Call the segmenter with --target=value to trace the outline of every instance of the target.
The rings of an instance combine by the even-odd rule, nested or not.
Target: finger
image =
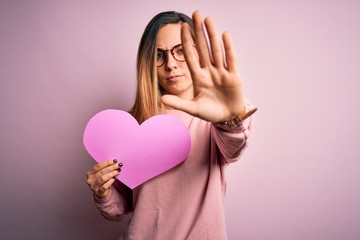
[[[110,172],[109,172],[98,177],[96,179],[92,185],[90,186],[95,192],[105,184],[110,181],[111,182],[113,182],[114,178],[118,175],[120,174],[121,170],[114,170]]]
[[[99,171],[95,174],[94,175],[95,178],[97,178],[101,176],[109,173],[113,171],[117,171],[120,170],[121,172],[122,163],[117,163],[119,164],[115,164],[105,167]]]
[[[198,56],[195,51],[193,38],[192,38],[191,34],[190,27],[187,23],[183,23],[181,29],[181,37],[183,48],[184,53],[186,61],[186,62],[191,73],[194,73],[200,70],[200,66]]]
[[[194,31],[196,43],[196,48],[199,54],[200,62],[201,67],[210,66],[212,63],[207,40],[206,35],[204,31],[202,17],[200,12],[199,11],[195,11],[192,16],[194,25]]]
[[[110,180],[106,182],[96,190],[96,195],[104,197],[105,197],[107,196],[103,195],[105,192],[109,191],[109,190],[113,184],[116,180],[115,178],[111,178]]]
[[[91,168],[89,170],[87,173],[88,177],[89,175],[93,175],[95,174],[104,168],[110,166],[115,165],[117,164],[117,160],[115,159],[111,160],[109,160],[101,162],[95,165]]]
[[[218,67],[222,67],[224,66],[223,57],[224,59],[222,47],[219,35],[218,35],[215,24],[212,18],[211,17],[207,17],[204,21],[209,38],[211,48],[211,52],[214,65]]]
[[[162,103],[175,109],[184,111],[194,116],[198,116],[198,111],[197,106],[194,102],[190,100],[182,99],[174,95],[166,94],[161,97],[161,101]]]
[[[235,51],[232,40],[229,33],[227,32],[225,32],[222,36],[224,45],[226,60],[226,65],[229,71],[232,72],[236,72],[237,70],[237,63]]]

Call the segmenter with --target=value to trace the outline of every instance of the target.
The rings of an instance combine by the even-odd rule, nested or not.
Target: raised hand
[[[190,100],[182,99],[174,95],[163,95],[161,99],[163,103],[173,108],[185,111],[192,115],[196,116],[208,121],[217,122],[228,120],[240,115],[245,115],[245,109],[243,91],[243,86],[240,75],[237,69],[237,65],[235,53],[230,35],[226,32],[222,34],[223,48],[220,37],[217,32],[214,22],[210,17],[205,17],[204,22],[207,32],[210,45],[208,44],[203,26],[203,22],[200,12],[196,11],[192,15],[194,26],[195,38],[196,44],[194,49],[194,43],[190,32],[190,28],[187,24],[183,24],[181,31],[181,37],[186,61],[192,77],[194,88],[194,99]]]

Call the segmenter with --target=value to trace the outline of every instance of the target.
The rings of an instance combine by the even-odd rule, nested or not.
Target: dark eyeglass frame
[[[182,59],[180,60],[175,57],[175,55],[174,51],[177,47],[182,46],[181,42],[180,44],[175,45],[173,48],[165,50],[161,49],[158,49],[158,51],[161,51],[164,55],[165,56],[164,60],[162,64],[157,66],[158,67],[159,67],[163,66],[168,59],[167,60],[168,56],[167,58],[167,52],[169,51],[175,60],[179,62],[184,62],[185,60],[186,59]]]

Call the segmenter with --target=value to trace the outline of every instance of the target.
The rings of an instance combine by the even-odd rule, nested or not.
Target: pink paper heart
[[[122,168],[122,172],[117,177],[120,181],[132,189],[152,178],[174,167],[185,160],[190,150],[191,142],[188,130],[181,120],[174,116],[162,114],[150,118],[140,125],[130,114],[124,111],[112,109],[108,109],[100,112],[90,119],[84,131],[83,142],[85,147],[88,152],[97,162],[101,162],[105,160],[116,159],[124,164]]]

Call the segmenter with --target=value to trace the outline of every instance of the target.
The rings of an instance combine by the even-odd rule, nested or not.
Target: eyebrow
[[[158,51],[164,51],[171,50],[169,49],[167,49],[157,48]],[[183,44],[181,43],[174,45],[171,49],[174,48]]]

